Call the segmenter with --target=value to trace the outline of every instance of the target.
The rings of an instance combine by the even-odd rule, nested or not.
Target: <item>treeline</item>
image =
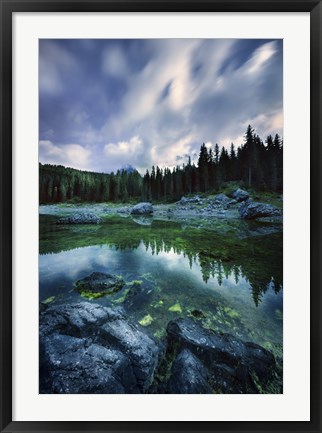
[[[129,171],[125,170],[119,170],[115,173],[108,174],[83,171],[67,167],[39,163],[39,193],[40,203],[51,203],[71,201],[72,202],[104,202],[111,201],[115,202],[128,200],[130,198],[137,198],[141,196],[142,192],[142,178],[138,171],[134,170]]]
[[[82,171],[61,166],[45,165],[40,164],[40,203],[46,203],[72,201],[106,202],[104,201],[124,202],[130,199],[139,199],[153,201],[170,201],[177,200],[183,195],[187,194],[219,191],[225,181],[237,181],[250,188],[265,191],[282,192],[283,184],[283,142],[277,133],[274,138],[270,135],[266,138],[265,142],[255,133],[253,128],[249,125],[246,132],[244,143],[236,149],[232,142],[229,150],[216,144],[213,149],[203,144],[201,146],[197,165],[191,162],[190,156],[187,163],[172,169],[166,168],[152,167],[151,171],[147,170],[143,177],[135,170],[119,170],[115,173],[106,174]]]

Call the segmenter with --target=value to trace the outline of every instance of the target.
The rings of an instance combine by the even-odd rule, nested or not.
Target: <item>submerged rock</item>
[[[233,192],[233,198],[239,202],[241,202],[247,200],[249,197],[249,193],[246,191],[239,188],[237,190]]]
[[[273,205],[257,202],[246,201],[239,206],[239,213],[242,219],[254,219],[262,217],[270,217],[281,216],[281,210],[274,206]]]
[[[136,215],[148,215],[153,213],[153,207],[151,203],[147,202],[141,202],[143,203],[139,203],[132,208],[131,213],[131,214]]]
[[[66,217],[60,218],[57,222],[57,224],[96,224],[100,223],[100,219],[95,213],[87,212],[78,212]]]
[[[75,287],[77,291],[85,296],[92,294],[103,296],[115,293],[122,289],[125,284],[124,280],[120,277],[113,275],[107,274],[100,272],[94,272],[86,277],[80,280],[75,283]]]
[[[95,304],[85,302],[82,303],[49,307],[44,311],[40,313],[40,393],[142,393],[146,391],[152,382],[159,355],[159,348],[153,340],[124,317],[121,310],[108,308]]]
[[[205,365],[209,372],[208,383],[215,392],[230,393],[254,393],[259,392],[256,381],[265,384],[270,380],[274,371],[276,365],[274,356],[268,351],[257,344],[245,342],[229,334],[220,333],[204,328],[191,319],[178,319],[169,323],[167,327],[168,341],[168,350],[175,348],[179,351],[187,349],[191,352]],[[180,382],[185,378],[180,375]],[[184,379],[189,383],[189,376]],[[171,379],[171,383],[176,379]]]
[[[153,217],[149,216],[147,216],[141,215],[143,216],[138,215],[140,216],[132,216],[132,220],[137,224],[145,226],[151,226],[151,225],[153,221]]]

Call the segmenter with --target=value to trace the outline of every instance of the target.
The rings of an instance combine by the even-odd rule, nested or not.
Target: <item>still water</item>
[[[68,225],[57,225],[55,217],[40,216],[40,252],[39,269],[40,285],[39,300],[46,303],[96,302],[108,306],[123,307],[130,319],[144,326],[146,331],[159,340],[166,336],[166,326],[169,321],[178,317],[194,316],[206,327],[233,334],[247,341],[253,341],[272,351],[277,356],[282,356],[283,305],[282,274],[282,232],[253,236],[240,236],[240,226],[224,227],[214,219],[212,229],[200,229],[168,221],[154,221],[149,225],[141,225],[129,218],[113,217],[101,225],[76,226]],[[81,295],[74,289],[74,282],[97,271],[121,276],[125,282],[124,288],[117,293],[92,300]],[[243,222],[239,224],[255,224]]]

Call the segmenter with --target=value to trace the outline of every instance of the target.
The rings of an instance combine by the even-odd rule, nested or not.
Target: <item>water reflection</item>
[[[255,305],[258,306],[269,289],[277,293],[282,289],[282,232],[259,237],[252,237],[240,239],[230,232],[220,232],[190,228],[182,229],[178,223],[159,221],[149,221],[149,225],[139,225],[130,219],[118,218],[112,219],[106,224],[99,226],[59,226],[55,224],[55,218],[41,217],[40,232],[40,254],[55,253],[88,246],[99,245],[107,245],[117,252],[133,251],[143,247],[151,256],[166,254],[174,266],[176,256],[181,256],[188,262],[191,270],[194,263],[198,264],[202,278],[205,284],[214,279],[220,287],[226,279],[233,279],[237,286],[241,279],[247,282]],[[108,261],[116,260],[124,271],[129,263],[123,263],[124,255],[117,256],[112,254]],[[81,269],[89,269],[89,260],[82,256]]]

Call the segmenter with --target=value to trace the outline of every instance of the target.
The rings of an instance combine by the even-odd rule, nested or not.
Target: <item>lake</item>
[[[246,341],[251,341],[261,345],[272,352],[277,357],[282,357],[283,337],[283,293],[282,284],[283,262],[283,238],[281,229],[270,232],[268,224],[243,221],[223,221],[215,218],[205,227],[192,226],[186,223],[163,220],[134,220],[130,217],[113,216],[105,219],[104,223],[99,225],[56,225],[57,216],[40,215],[39,301],[54,304],[89,301],[108,306],[123,307],[130,319],[144,327],[146,332],[160,341],[166,336],[166,327],[169,321],[179,317],[195,317],[204,327],[232,334]],[[102,272],[122,277],[125,283],[124,287],[117,293],[93,299],[75,291],[75,282],[93,272]]]

